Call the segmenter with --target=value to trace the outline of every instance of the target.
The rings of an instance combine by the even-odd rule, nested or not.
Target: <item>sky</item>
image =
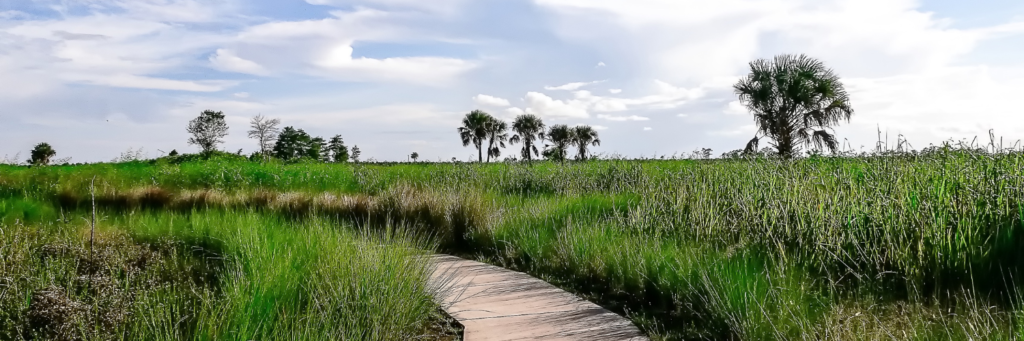
[[[1024,138],[1024,109],[1014,103],[1024,96],[1024,1],[1008,0],[306,0],[5,0],[0,3],[0,155],[25,159],[35,143],[50,142],[58,158],[72,157],[72,162],[109,161],[130,148],[155,158],[173,150],[194,153],[199,147],[187,145],[187,123],[204,110],[224,111],[231,129],[221,149],[251,153],[258,145],[246,135],[249,119],[259,113],[326,139],[340,133],[349,146],[358,145],[365,159],[401,161],[414,151],[426,160],[471,160],[477,151],[462,146],[456,130],[465,114],[478,108],[508,121],[521,112],[539,115],[547,124],[594,125],[603,143],[594,152],[631,157],[683,154],[710,147],[716,155],[742,147],[756,133],[751,114],[738,102],[731,86],[749,71],[748,62],[787,53],[817,57],[840,76],[850,94],[854,117],[834,130],[846,148],[870,151],[881,136],[893,143],[901,134],[916,150],[951,139],[975,139],[988,144],[990,130],[1008,146]],[[502,156],[518,154],[515,149],[506,149]]]

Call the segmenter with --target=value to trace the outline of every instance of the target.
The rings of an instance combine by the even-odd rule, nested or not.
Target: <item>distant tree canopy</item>
[[[419,157],[419,154],[417,152],[413,152],[410,156],[413,162],[416,162]]]
[[[361,151],[358,146],[353,146],[351,150],[351,159],[355,162],[359,162],[361,154]]]
[[[203,152],[210,152],[216,150],[217,145],[223,142],[223,138],[228,135],[228,128],[223,112],[207,110],[201,113],[200,116],[190,121],[187,131],[193,136],[187,141],[191,145],[197,145],[201,148]]]
[[[589,157],[589,146],[599,146],[601,142],[598,134],[596,130],[589,126],[581,125],[571,129],[570,136],[571,144],[577,147],[577,154],[576,158],[579,160],[587,160]]]
[[[281,131],[273,148],[273,153],[274,157],[284,160],[291,160],[311,155],[313,148],[313,140],[305,131],[288,126]],[[319,153],[318,149],[315,153]]]
[[[545,125],[539,117],[529,114],[524,114],[516,117],[512,125],[512,130],[516,133],[510,138],[510,143],[514,144],[522,142],[523,146],[520,152],[521,157],[528,162],[532,161],[534,156],[539,156],[540,154],[536,145],[545,139]]]
[[[49,165],[52,158],[56,155],[56,151],[47,143],[43,142],[38,144],[31,150],[30,154],[30,158],[27,162],[32,165],[42,166]]]
[[[757,151],[760,138],[769,137],[779,156],[790,159],[801,150],[801,146],[813,144],[819,149],[828,149],[834,153],[838,148],[837,138],[829,131],[843,120],[849,121],[853,113],[848,95],[838,77],[820,61],[803,55],[779,55],[772,60],[760,59],[750,63],[751,73],[734,85],[734,89],[740,100],[754,115],[758,131],[744,150],[749,153]]]
[[[494,119],[490,114],[480,110],[475,110],[465,115],[462,121],[462,126],[457,129],[464,146],[470,146],[471,144],[478,149],[478,158],[479,162],[483,162],[483,145],[485,140],[488,140],[490,133],[489,128]],[[491,148],[489,145],[488,150],[488,159],[491,155]]]
[[[336,135],[328,142],[327,149],[330,155],[330,161],[332,162],[339,163],[348,162],[350,157],[349,150],[347,146],[345,145],[341,135]]]
[[[573,129],[565,125],[552,125],[546,135],[547,138],[552,144],[544,151],[543,156],[548,159],[558,161],[563,161],[567,158],[568,148],[573,142]]]

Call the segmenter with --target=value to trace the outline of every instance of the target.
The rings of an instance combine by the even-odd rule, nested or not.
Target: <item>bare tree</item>
[[[257,115],[251,119],[250,123],[251,129],[248,133],[248,137],[257,140],[260,146],[260,152],[265,158],[269,156],[280,131],[278,127],[280,120],[267,118],[261,115]]]

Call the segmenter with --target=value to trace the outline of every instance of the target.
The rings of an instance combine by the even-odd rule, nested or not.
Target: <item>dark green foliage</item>
[[[210,152],[215,150],[217,145],[223,142],[223,138],[228,135],[228,127],[226,123],[224,114],[219,111],[206,110],[201,113],[200,116],[190,121],[187,130],[193,136],[187,141],[191,145],[197,145],[201,148],[203,152]]]
[[[31,151],[30,156],[31,158],[27,161],[30,165],[43,166],[49,165],[52,158],[56,155],[56,151],[47,143],[43,142],[36,145]]]
[[[172,151],[167,155],[171,157],[177,156],[179,155],[178,151],[175,150],[177,149],[172,149]]]
[[[828,131],[843,120],[849,121],[853,113],[849,98],[839,78],[819,60],[802,55],[779,55],[772,60],[760,59],[750,63],[751,73],[739,81],[734,87],[739,99],[754,115],[759,135],[773,139],[772,145],[780,156],[787,158],[798,156],[802,146],[813,144],[819,150],[827,149],[835,153],[839,148],[837,138]],[[757,150],[760,138],[756,136],[747,144],[746,151],[751,152]]]
[[[488,141],[488,152],[487,163],[493,158],[498,158],[501,154],[501,148],[505,148],[505,143],[508,142],[509,136],[507,123],[491,116],[485,125],[485,129]]]
[[[472,145],[478,149],[479,162],[483,162],[483,145],[485,140],[488,140],[491,124],[495,120],[492,116],[485,112],[478,110],[474,110],[465,116],[462,121],[462,126],[457,129],[464,146]],[[491,149],[489,145],[488,150],[488,155],[491,156]]]
[[[312,153],[314,147],[313,140],[304,130],[289,126],[284,128],[278,137],[273,149],[273,153],[276,158],[287,161],[304,157],[309,157]],[[319,149],[314,152],[319,155]]]
[[[547,139],[552,143],[544,150],[543,155],[546,159],[558,161],[563,161],[567,158],[569,146],[574,143],[573,129],[568,127],[567,125],[553,125],[546,134]]]
[[[588,149],[589,146],[599,146],[601,142],[598,135],[597,131],[590,126],[583,125],[577,126],[571,129],[570,134],[571,144],[577,147],[578,152],[576,158],[578,160],[586,160],[589,158]]]
[[[351,158],[354,162],[358,162],[360,161],[361,151],[358,146],[353,146],[352,150],[351,151]]]
[[[348,147],[345,145],[341,135],[336,135],[332,137],[327,146],[327,153],[330,157],[330,162],[341,163],[348,162],[350,157]]]
[[[316,160],[324,162],[328,162],[330,156],[328,151],[326,142],[323,138],[319,137],[315,137],[310,140],[310,145],[304,156],[312,160]]]
[[[512,129],[515,133],[509,141],[512,144],[522,142],[523,146],[520,152],[521,157],[528,162],[532,162],[533,158],[540,155],[537,144],[545,139],[545,125],[539,117],[529,114],[524,114],[516,117],[512,125]]]

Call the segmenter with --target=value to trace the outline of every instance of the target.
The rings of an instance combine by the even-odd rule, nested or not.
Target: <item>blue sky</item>
[[[697,148],[710,147],[717,154],[741,147],[755,133],[751,116],[736,102],[730,86],[745,73],[748,61],[781,53],[804,53],[821,59],[843,78],[856,110],[853,120],[836,131],[854,149],[874,146],[879,128],[893,140],[901,133],[918,149],[948,139],[987,139],[989,128],[1009,142],[1024,138],[1024,112],[1011,101],[1024,93],[1024,3],[1019,1],[803,0],[306,0],[6,0],[0,8],[0,155],[25,155],[36,142],[50,142],[62,157],[72,156],[74,161],[108,161],[131,147],[156,157],[173,149],[189,151],[186,122],[205,109],[224,111],[232,128],[223,149],[251,152],[257,145],[245,135],[248,118],[261,113],[325,138],[340,133],[349,145],[360,145],[365,159],[402,160],[413,151],[430,160],[468,159],[476,153],[462,146],[455,131],[463,114],[478,108],[507,119],[524,112],[537,114],[550,124],[588,124],[600,128],[603,144],[595,151],[630,156],[687,153]]]

